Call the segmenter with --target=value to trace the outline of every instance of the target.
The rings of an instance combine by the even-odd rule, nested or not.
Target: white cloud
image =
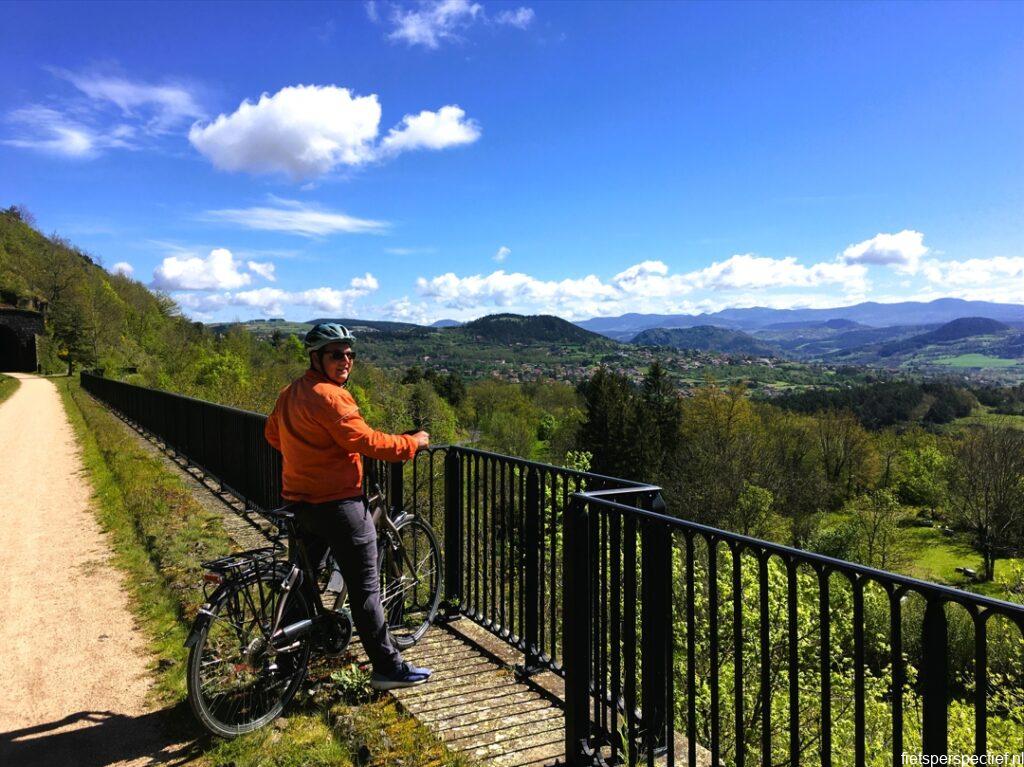
[[[283,88],[273,95],[263,94],[255,104],[246,100],[230,115],[222,114],[210,123],[193,125],[189,133],[189,142],[218,168],[228,171],[242,171],[259,174],[284,174],[297,181],[320,176],[342,166],[356,166],[415,149],[439,149],[475,142],[481,134],[479,125],[455,105],[442,106],[437,112],[425,110],[416,115],[408,115],[377,144],[382,108],[376,95],[355,96],[348,89],[335,86],[299,85]]]
[[[423,303],[411,301],[407,295],[387,303],[381,310],[381,316],[393,321],[408,322],[425,325],[429,324],[434,321],[435,317]]]
[[[242,270],[242,263],[234,258],[231,252],[224,248],[216,248],[205,259],[196,256],[174,255],[164,258],[161,264],[154,270],[152,287],[163,290],[221,290],[238,288],[250,284],[251,276]]]
[[[246,262],[248,269],[252,272],[271,282],[276,281],[275,272],[275,265],[271,262],[258,262],[250,260]]]
[[[115,104],[125,116],[142,118],[151,130],[163,131],[184,120],[203,117],[203,113],[192,94],[184,86],[169,84],[157,85],[128,79],[123,77],[90,73],[77,73],[58,69],[52,70],[54,74],[68,81],[91,99]]]
[[[611,315],[632,311],[690,312],[750,299],[752,304],[766,305],[772,298],[759,291],[790,288],[805,289],[835,284],[847,296],[862,296],[867,287],[866,266],[828,261],[804,267],[792,258],[776,259],[745,254],[737,255],[692,272],[672,274],[665,262],[650,260],[635,264],[605,281],[592,274],[578,279],[544,280],[522,273],[509,273],[499,270],[487,275],[457,276],[454,272],[417,280],[417,290],[422,297],[448,309],[467,312],[489,307],[530,312],[551,313],[570,318]],[[797,294],[784,297],[789,305],[811,305],[817,297]],[[697,291],[713,294],[689,299]]]
[[[371,273],[367,272],[363,277],[356,277],[351,280],[350,287],[356,290],[361,290],[365,292],[371,292],[376,291],[379,287],[379,283]]]
[[[826,262],[814,264],[808,267],[797,263],[795,257],[776,259],[747,254],[733,256],[722,262],[715,262],[705,268],[685,275],[694,287],[717,290],[788,287],[815,287],[825,284],[843,284],[847,290],[862,290],[866,288],[867,270],[865,266],[856,263]]]
[[[223,170],[262,173],[284,173],[297,180],[325,173],[339,165],[358,165],[371,159],[382,110],[376,96],[354,97],[348,89],[334,86],[299,85],[283,88],[272,96],[264,93],[256,104],[245,100],[232,115],[221,114],[211,124],[194,124],[189,133],[189,141],[217,167]]]
[[[388,228],[387,222],[356,218],[343,213],[316,208],[297,201],[274,199],[280,207],[259,206],[242,209],[227,209],[207,211],[205,215],[207,219],[233,223],[250,229],[287,232],[308,237],[322,236],[338,232],[355,233],[380,233]]]
[[[471,3],[467,0],[424,0],[415,11],[396,7],[391,18],[394,28],[389,35],[389,39],[405,41],[409,46],[420,45],[432,49],[437,49],[442,41],[460,40],[458,31],[470,25],[482,14],[483,8],[479,3]]]
[[[524,31],[535,19],[534,9],[527,7],[502,10],[495,16],[489,18],[482,4],[465,0],[420,0],[417,4],[410,6],[394,5],[390,20],[393,28],[387,37],[394,41],[403,41],[411,47],[418,45],[430,49],[438,49],[443,42],[457,42],[462,40],[462,33],[477,23],[483,23],[514,27]],[[375,23],[379,20],[377,5],[369,1],[366,6],[368,18]]]
[[[524,7],[520,7],[514,10],[505,10],[500,12],[495,18],[496,23],[503,25],[509,25],[524,30],[531,24],[535,17],[535,13],[532,8]]]
[[[925,261],[921,267],[922,275],[930,283],[924,290],[930,297],[921,300],[928,300],[942,296],[1005,303],[1021,303],[1024,292],[1024,257],[997,256],[989,258],[975,258],[963,260],[935,261]]]
[[[493,257],[493,260],[499,263],[503,263],[511,253],[511,249],[506,246],[501,246],[498,250]]]
[[[119,274],[130,278],[134,272],[134,268],[129,262],[119,262],[114,264],[110,270],[112,274]]]
[[[386,155],[418,149],[427,149],[436,150],[475,142],[481,136],[481,129],[476,121],[466,118],[464,110],[454,105],[448,105],[435,112],[425,110],[416,115],[406,115],[398,127],[391,129],[388,134],[381,142],[381,152]]]
[[[191,93],[181,85],[144,83],[123,77],[93,73],[78,73],[60,69],[50,69],[53,75],[72,84],[82,94],[66,99],[59,107],[31,105],[16,109],[8,115],[8,120],[20,126],[20,134],[2,141],[7,145],[36,150],[65,157],[86,159],[95,157],[109,149],[140,149],[155,136],[162,135],[182,121],[202,117],[202,111]]]
[[[434,253],[438,250],[433,247],[393,247],[389,248],[385,248],[384,251],[389,254],[402,256],[420,254],[429,254]]]
[[[603,283],[595,276],[591,275],[578,279],[566,279],[559,281],[544,281],[522,273],[509,273],[499,270],[487,275],[475,275],[461,278],[450,272],[430,279],[421,278],[417,279],[417,289],[422,296],[433,299],[447,308],[464,309],[486,306],[520,308],[534,306],[574,316],[593,311],[603,302],[619,298],[615,287]]]
[[[987,259],[969,259],[961,261],[935,261],[927,262],[923,265],[922,272],[929,281],[950,287],[971,286],[989,286],[1009,280],[1024,280],[1024,257],[1006,257],[1000,256]],[[1023,292],[1017,296],[1018,302],[1024,296]]]
[[[65,157],[86,159],[95,156],[105,141],[91,129],[68,118],[63,114],[51,108],[35,105],[15,110],[8,114],[8,121],[22,127],[25,132],[16,137],[3,140],[4,144],[15,147],[31,149]]]
[[[894,234],[886,234],[880,233],[868,240],[848,246],[843,252],[841,259],[849,264],[891,265],[899,272],[907,274],[915,274],[918,270],[922,257],[929,253],[929,248],[923,244],[923,233],[912,230],[904,230]]]
[[[267,315],[283,315],[285,306],[303,307],[334,314],[346,313],[355,301],[378,289],[378,282],[372,274],[368,273],[361,277],[352,278],[348,288],[338,289],[324,286],[300,291],[290,291],[269,287],[243,291],[202,294],[182,293],[174,295],[174,299],[182,306],[204,315],[232,306],[256,309]]]

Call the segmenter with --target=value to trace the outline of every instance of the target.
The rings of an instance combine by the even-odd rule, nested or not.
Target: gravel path
[[[163,726],[168,714],[145,704],[149,683],[145,645],[130,613],[120,574],[110,563],[110,548],[90,509],[90,489],[73,432],[53,381],[25,374],[9,374],[22,380],[19,388],[0,408],[0,572],[3,576],[0,595],[0,765],[134,766],[182,760],[181,750],[168,745]]]

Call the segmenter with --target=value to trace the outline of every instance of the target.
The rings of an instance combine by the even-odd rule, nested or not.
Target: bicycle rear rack
[[[278,563],[283,561],[282,556],[285,552],[283,547],[263,547],[235,553],[213,560],[203,562],[202,566],[208,571],[204,578],[204,585],[218,586],[225,581],[236,580],[252,576],[259,578],[263,572],[273,569]]]

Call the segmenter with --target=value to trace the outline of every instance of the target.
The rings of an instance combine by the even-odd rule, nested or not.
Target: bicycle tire
[[[383,541],[378,557],[378,568],[381,586],[381,602],[393,643],[400,649],[409,648],[423,637],[436,615],[440,601],[442,571],[439,545],[432,528],[417,517],[410,517],[397,523],[397,533],[382,533]]]
[[[287,566],[281,566],[228,581],[217,590],[209,601],[209,616],[189,654],[187,672],[188,698],[195,717],[210,733],[227,738],[233,738],[264,726],[278,717],[294,696],[306,675],[312,641],[308,634],[296,641],[294,649],[286,653],[266,654],[265,646],[280,593],[280,584],[288,570]],[[294,588],[289,596],[282,626],[311,616],[308,603],[300,588]],[[217,692],[211,676],[219,671],[225,672],[223,689]]]

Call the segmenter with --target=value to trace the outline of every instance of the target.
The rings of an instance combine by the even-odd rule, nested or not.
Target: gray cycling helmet
[[[336,323],[321,323],[314,326],[305,336],[304,345],[307,352],[317,351],[328,344],[338,342],[352,345],[356,339],[346,327]]]

